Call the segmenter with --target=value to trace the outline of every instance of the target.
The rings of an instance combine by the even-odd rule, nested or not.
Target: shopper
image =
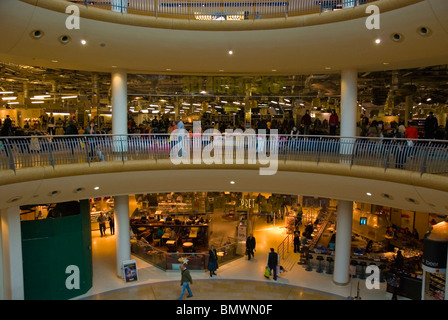
[[[215,272],[218,268],[218,263],[217,258],[218,260],[217,252],[213,245],[211,245],[209,249],[209,258],[208,265],[207,269],[208,269],[210,273],[210,277],[212,277],[212,276],[217,274]]]
[[[103,237],[106,233],[106,217],[103,211],[102,213],[101,211],[100,215],[97,220],[99,224],[99,226],[101,237]]]
[[[188,292],[188,294],[187,298],[193,297],[193,295],[189,285],[193,283],[192,278],[189,271],[184,264],[182,264],[180,265],[181,275],[181,279],[180,283],[182,287],[181,292],[179,299],[180,300],[182,300],[185,290],[186,288]]]
[[[433,139],[435,138],[435,134],[438,128],[438,121],[436,117],[434,117],[434,115],[432,111],[431,111],[425,121],[424,126],[425,139]]]
[[[338,116],[335,111],[334,108],[331,112],[331,114],[329,120],[329,131],[330,135],[336,135],[336,129],[338,125],[339,127],[339,120]]]
[[[294,237],[293,241],[294,245],[294,253],[300,253],[300,248],[301,242],[300,235],[300,231],[295,231],[294,233]]]
[[[114,214],[112,213],[109,217],[108,219],[109,223],[109,224],[111,235],[114,235]]]
[[[246,252],[248,256],[248,260],[251,260],[251,256],[254,257],[254,253],[256,246],[256,239],[254,238],[252,232],[247,239],[246,242]]]
[[[312,122],[311,117],[309,113],[309,110],[306,110],[306,112],[304,116],[303,116],[301,120],[301,124],[304,126],[304,135],[309,135],[309,129]]]
[[[279,255],[274,250],[274,248],[270,248],[270,252],[268,253],[267,260],[267,265],[271,272],[272,273],[273,271],[273,279],[276,280],[277,280],[277,265],[279,265]]]

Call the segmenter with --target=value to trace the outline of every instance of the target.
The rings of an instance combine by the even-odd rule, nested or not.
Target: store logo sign
[[[76,29],[80,29],[80,13],[79,8],[75,5],[68,5],[66,9],[66,14],[70,14],[67,18],[65,24],[66,28],[69,30]]]
[[[80,289],[80,274],[79,267],[75,265],[68,265],[65,271],[66,274],[71,274],[66,278],[65,285],[68,290],[76,289]]]
[[[170,135],[170,141],[172,145],[170,151],[170,159],[172,163],[176,165],[183,164],[205,164],[209,165],[218,164],[245,164],[247,159],[247,164],[255,164],[268,165],[268,167],[260,167],[260,175],[272,175],[276,173],[278,168],[278,143],[279,141],[277,129],[271,129],[269,135],[266,134],[266,130],[258,130],[257,134],[254,129],[248,129],[244,132],[240,129],[235,130],[227,129],[224,134],[215,129],[208,129],[202,132],[200,121],[193,121],[193,131],[191,134],[184,129],[175,129]]]
[[[374,5],[369,5],[366,9],[366,13],[371,14],[366,20],[365,25],[368,30],[379,29],[380,29],[380,10],[378,6]]]

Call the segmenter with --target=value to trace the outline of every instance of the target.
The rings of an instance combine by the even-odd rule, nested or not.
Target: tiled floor
[[[219,267],[217,275],[211,278],[208,272],[192,271],[193,283],[191,287],[194,295],[193,300],[258,300],[262,299],[281,300],[325,300],[344,299],[357,296],[357,288],[359,280],[359,295],[362,300],[391,300],[391,294],[386,292],[385,283],[381,283],[380,289],[367,289],[364,280],[353,279],[352,283],[346,286],[340,286],[333,283],[331,275],[306,270],[295,262],[299,258],[299,254],[293,254],[288,260],[294,259],[292,269],[281,275],[277,281],[264,278],[264,268],[266,264],[266,257],[270,247],[276,248],[286,235],[283,220],[278,220],[275,225],[267,224],[263,221],[257,221],[254,233],[257,243],[255,258],[249,261],[244,257]],[[98,232],[94,230],[92,234],[93,258],[93,288],[76,299],[98,299],[143,300],[176,300],[180,294],[180,273],[176,271],[163,271],[134,256],[131,257],[137,261],[138,273],[138,281],[126,283],[116,275],[115,246],[115,236],[100,237]],[[215,235],[225,231],[218,228],[224,225],[216,223],[214,227]],[[230,230],[235,227],[230,223]]]

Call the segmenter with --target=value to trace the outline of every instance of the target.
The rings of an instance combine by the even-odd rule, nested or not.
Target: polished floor
[[[299,253],[291,253],[281,264],[287,265],[291,269],[284,273],[276,281],[263,277],[267,254],[270,247],[277,248],[286,235],[285,222],[281,219],[269,224],[257,217],[253,234],[257,241],[255,257],[249,261],[243,257],[219,267],[216,276],[211,277],[207,271],[192,271],[193,283],[191,287],[194,296],[188,300],[335,300],[346,300],[358,296],[362,300],[391,300],[391,294],[386,291],[386,283],[381,283],[380,289],[367,289],[364,280],[353,279],[349,285],[343,286],[334,284],[332,275],[305,270],[304,266],[296,264],[299,259]],[[93,268],[93,286],[87,293],[76,298],[92,300],[178,300],[180,293],[180,271],[163,271],[134,256],[131,257],[137,261],[138,275],[138,281],[126,283],[116,275],[115,240],[115,235],[100,236],[98,231],[92,231]],[[218,238],[221,233],[232,231],[236,224],[232,222],[223,223],[221,216],[215,214],[214,233]],[[220,230],[219,226],[228,226]],[[187,301],[186,292],[183,299]]]

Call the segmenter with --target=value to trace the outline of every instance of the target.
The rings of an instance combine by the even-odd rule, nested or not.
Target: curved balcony
[[[71,2],[93,7],[101,8],[123,13],[128,13],[161,17],[183,19],[210,20],[223,21],[248,20],[277,18],[326,12],[344,9],[366,4],[378,0],[263,0],[226,0],[228,1],[186,0],[177,1],[171,0],[68,0]]]
[[[335,136],[301,136],[294,138],[287,136],[273,136],[265,138],[253,135],[234,139],[231,146],[229,136],[213,135],[214,151],[209,140],[196,137],[185,137],[183,161],[176,154],[176,140],[167,135],[120,135],[76,136],[10,137],[0,139],[0,207],[42,203],[59,202],[105,196],[159,192],[222,191],[298,194],[372,203],[415,211],[445,214],[448,207],[447,197],[448,183],[448,142],[435,140],[415,140],[411,146],[405,140],[382,138],[343,138]]]

